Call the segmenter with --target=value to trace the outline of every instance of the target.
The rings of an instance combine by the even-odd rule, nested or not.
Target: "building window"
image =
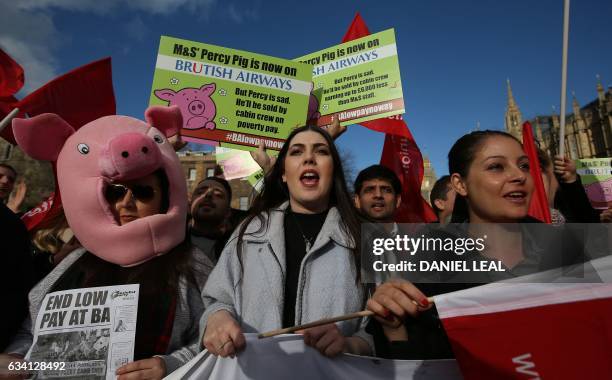
[[[213,177],[214,175],[214,168],[208,168],[206,172],[206,177]]]
[[[248,197],[240,197],[239,200],[239,209],[242,210],[248,210]]]
[[[196,179],[196,169],[194,168],[190,168],[189,170],[189,174],[188,179],[191,181],[195,181]]]

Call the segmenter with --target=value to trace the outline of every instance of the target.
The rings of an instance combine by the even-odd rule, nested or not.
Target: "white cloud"
[[[125,30],[127,35],[133,39],[137,41],[142,41],[147,35],[151,33],[151,31],[142,20],[141,18],[137,16],[130,22],[125,25]]]
[[[76,12],[106,14],[127,9],[150,14],[160,14],[169,13],[182,9],[199,14],[201,18],[208,19],[217,0],[45,0],[20,0],[9,2],[3,2],[0,14],[0,47],[15,59],[24,69],[26,82],[24,88],[18,95],[27,94],[58,75],[58,60],[55,55],[56,50],[62,40],[66,41],[66,36],[62,36],[53,22],[53,11],[62,10]],[[252,8],[230,4],[220,4],[218,12],[236,23],[252,21],[259,17],[257,10],[259,2],[255,2]],[[131,22],[123,27],[126,34],[131,40],[142,41],[152,32],[138,15]]]
[[[126,8],[143,11],[156,14],[175,11],[180,8],[185,8],[190,11],[207,9],[214,4],[215,0],[132,0],[128,1],[122,0],[20,0],[17,5],[20,9],[29,10],[60,9],[74,11],[105,13],[122,8]]]
[[[27,14],[6,3],[0,15],[0,46],[6,53],[10,55],[25,69],[25,83],[24,88],[20,94],[27,93],[39,87],[46,82],[57,75],[57,61],[54,57],[53,50],[59,38],[59,34],[50,17],[44,14]]]
[[[244,7],[238,8],[233,4],[229,4],[227,7],[227,12],[230,19],[236,23],[240,24],[245,21],[250,21],[258,19],[259,15],[256,8],[250,9]]]

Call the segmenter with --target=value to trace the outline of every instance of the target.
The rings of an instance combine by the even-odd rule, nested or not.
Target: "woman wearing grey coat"
[[[245,345],[243,332],[263,332],[363,310],[366,299],[365,289],[359,282],[359,253],[358,248],[359,220],[347,191],[339,155],[330,136],[321,128],[308,126],[295,129],[285,143],[272,170],[266,175],[264,189],[255,201],[249,215],[229,240],[203,291],[205,310],[200,323],[203,345],[212,353],[223,357],[232,356]],[[352,320],[300,331],[305,342],[327,356],[334,356],[343,352],[371,354],[370,337],[363,332],[364,320]]]

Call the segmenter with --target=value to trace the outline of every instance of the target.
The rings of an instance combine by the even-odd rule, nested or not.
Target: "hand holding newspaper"
[[[46,295],[36,321],[33,344],[25,358],[33,365],[32,370],[37,370],[38,378],[63,378],[114,379],[117,368],[133,360],[139,291],[139,285],[115,286],[75,289],[50,293]]]

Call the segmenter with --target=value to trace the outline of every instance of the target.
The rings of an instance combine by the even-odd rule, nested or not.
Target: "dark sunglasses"
[[[105,197],[108,202],[113,203],[124,198],[125,194],[130,190],[134,198],[142,202],[146,202],[151,200],[154,197],[155,191],[151,186],[145,185],[139,185],[127,186],[119,184],[109,184],[106,188],[105,193]]]

